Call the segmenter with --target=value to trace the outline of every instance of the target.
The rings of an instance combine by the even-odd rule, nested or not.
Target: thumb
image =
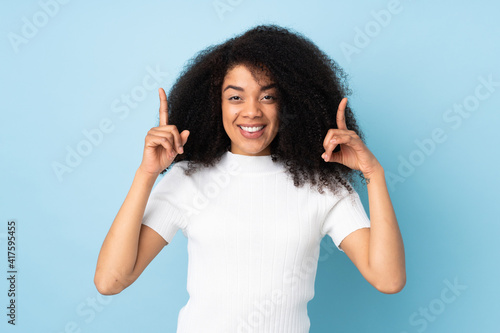
[[[332,154],[331,155],[328,162],[331,162],[342,163],[342,159],[341,152],[337,152]]]
[[[190,133],[188,130],[185,130],[181,132],[180,135],[182,143],[183,147],[187,141],[188,137]]]

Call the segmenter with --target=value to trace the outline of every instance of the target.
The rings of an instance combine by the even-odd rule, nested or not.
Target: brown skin
[[[231,141],[231,152],[237,154],[257,156],[270,155],[270,145],[277,133],[279,125],[277,92],[275,87],[263,90],[262,89],[273,83],[267,76],[261,73],[258,77],[259,82],[254,78],[248,68],[243,65],[237,65],[228,71],[224,79],[222,87],[222,103],[223,125],[225,130]],[[239,124],[261,124],[265,125],[263,134],[258,138],[251,139],[243,136],[240,131]]]
[[[401,235],[386,185],[384,171],[380,163],[355,132],[347,129],[345,118],[345,108],[348,100],[344,97],[339,105],[337,115],[338,129],[330,129],[324,139],[325,153],[321,156],[327,162],[336,162],[362,172],[367,182],[369,199],[371,227],[357,230],[346,237],[340,246],[365,278],[369,282],[378,290],[385,293],[397,293],[404,287],[406,280],[404,247]],[[270,154],[270,145],[278,130],[278,101],[272,99],[271,96],[278,97],[276,87],[262,91],[262,87],[273,83],[264,75],[260,75],[257,82],[245,65],[237,65],[226,74],[222,88],[222,107],[224,128],[231,140],[231,153],[258,156]],[[237,125],[242,124],[266,124],[263,135],[256,139],[249,139],[242,136]],[[338,144],[341,149],[338,153],[331,154]],[[229,86],[236,86],[243,89],[227,88]]]
[[[365,178],[367,184],[371,227],[359,229],[348,235],[342,242],[340,246],[365,278],[369,282],[378,290],[385,293],[396,293],[402,290],[406,282],[404,246],[395,214],[386,185],[384,169],[375,157],[354,131],[347,129],[345,121],[345,108],[347,104],[347,98],[343,98],[339,105],[337,116],[338,129],[330,129],[324,139],[325,153],[321,156],[327,162],[334,162],[343,164],[352,169],[360,170]],[[331,154],[337,145],[340,145],[341,151]]]
[[[182,147],[188,139],[189,131],[178,132],[176,125],[168,125],[168,110],[165,92],[160,87],[160,126],[151,129],[146,137],[142,163],[136,172],[132,185],[105,239],[99,254],[94,281],[100,293],[106,295],[117,294],[134,282],[153,259],[167,243],[159,234],[141,223],[147,201],[159,172],[169,166],[178,153],[183,153]],[[341,163],[351,168],[362,171],[367,181],[371,227],[359,229],[346,237],[341,243],[341,247],[368,282],[381,292],[394,293],[401,291],[406,282],[405,261],[403,243],[385,181],[384,171],[381,165],[359,138],[355,132],[348,130],[345,124],[344,111],[348,99],[343,99],[339,106],[337,117],[338,129],[330,129],[324,139],[325,162]],[[241,87],[243,91],[228,89],[222,93],[224,127],[231,140],[231,151],[236,154],[261,156],[270,154],[269,145],[276,135],[278,128],[278,103],[267,96],[276,96],[274,88],[264,91],[245,67],[234,67],[225,78],[223,89],[229,84]],[[264,133],[259,139],[249,139],[242,137],[237,126],[240,123],[263,123],[267,125]],[[264,86],[270,83],[263,75],[259,81]],[[340,152],[332,154],[333,149],[339,144],[341,148]]]
[[[135,174],[131,187],[113,222],[100,250],[97,262],[94,282],[99,292],[104,295],[111,295],[119,293],[133,283],[167,243],[158,233],[149,227],[141,224],[147,202],[156,179],[160,172],[171,164],[176,155],[184,152],[181,148],[187,141],[190,132],[186,130],[179,133],[175,125],[168,125],[168,112],[167,99],[164,90],[159,88],[160,104],[159,114],[160,125],[149,130],[145,140],[143,159]]]
[[[183,154],[183,146],[187,141],[189,135],[189,131],[185,130],[179,133],[175,125],[168,125],[168,106],[166,94],[163,88],[159,88],[160,104],[159,114],[160,118],[160,122],[158,127],[151,128],[148,132],[145,141],[145,145],[142,162],[140,166],[141,169],[146,172],[157,175],[171,164],[177,154]]]

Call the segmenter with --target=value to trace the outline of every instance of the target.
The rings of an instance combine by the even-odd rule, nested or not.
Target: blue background
[[[209,45],[219,43],[258,24],[275,23],[303,33],[340,64],[350,76],[351,95],[348,100],[366,134],[368,146],[384,166],[406,250],[407,284],[401,293],[389,295],[378,292],[362,276],[346,255],[334,248],[329,236],[323,240],[316,282],[316,296],[308,305],[312,332],[498,332],[499,294],[498,236],[500,230],[497,210],[499,181],[500,67],[500,24],[497,17],[500,7],[496,1],[461,2],[451,1],[265,1],[231,0],[187,2],[177,1],[106,2],[49,0],[2,2],[0,16],[1,90],[0,239],[2,276],[7,276],[7,220],[17,221],[17,326],[7,325],[7,278],[0,283],[1,332],[175,332],[178,311],[186,302],[187,241],[180,231],[134,284],[116,296],[100,296],[92,281],[101,244],[129,189],[136,169],[141,163],[145,134],[158,123],[158,86],[168,90],[188,59]],[[86,148],[88,154],[59,176],[53,165],[65,165],[69,149]],[[85,148],[85,132],[101,127],[108,128],[99,141]],[[152,88],[143,86],[143,80],[151,70],[162,72]],[[135,100],[128,107],[122,96],[134,94]],[[359,191],[368,212],[367,189]],[[450,291],[448,284],[460,284],[460,290]],[[461,104],[466,106],[461,114],[455,111]],[[482,80],[493,81],[488,90]]]

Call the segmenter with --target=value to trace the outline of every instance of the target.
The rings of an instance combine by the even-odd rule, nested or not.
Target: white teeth
[[[255,132],[260,130],[265,126],[255,127],[245,127],[241,126],[239,127],[248,132]]]

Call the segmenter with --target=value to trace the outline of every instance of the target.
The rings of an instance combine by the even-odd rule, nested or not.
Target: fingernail
[[[332,140],[329,141],[332,143],[333,143],[337,141],[334,137]]]
[[[182,154],[184,151],[183,152],[183,148],[181,145],[179,148],[179,152]]]

